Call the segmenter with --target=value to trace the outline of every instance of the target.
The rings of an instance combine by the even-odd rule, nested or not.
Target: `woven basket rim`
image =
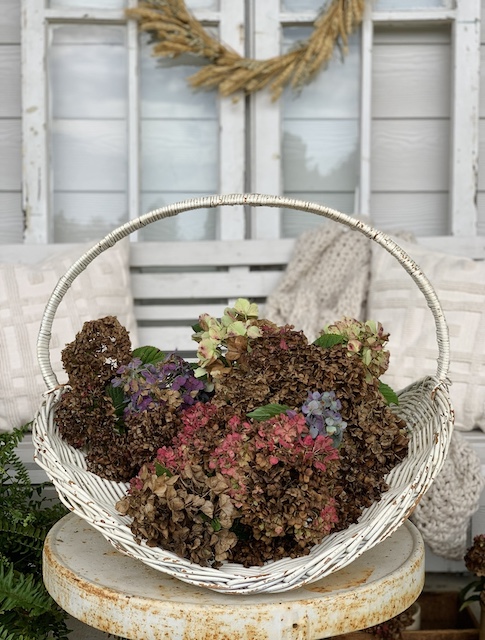
[[[235,563],[224,563],[223,568],[202,567],[161,548],[136,544],[127,523],[129,519],[117,513],[114,507],[115,502],[125,494],[128,483],[105,480],[85,469],[84,454],[63,441],[57,433],[55,425],[55,407],[64,389],[48,392],[34,422],[33,433],[36,461],[48,474],[59,494],[61,501],[71,510],[97,529],[117,549],[156,569],[190,584],[228,593],[240,594],[287,591],[306,585],[345,567],[367,550],[391,535],[410,515],[441,469],[448,449],[453,427],[453,417],[447,387],[432,376],[428,376],[399,391],[401,411],[412,416],[414,407],[419,401],[421,420],[411,424],[414,453],[410,454],[385,477],[391,488],[382,494],[381,500],[366,508],[358,521],[343,530],[330,534],[306,556],[287,558],[267,563],[262,567],[245,568]],[[62,458],[66,451],[71,460],[68,464]],[[79,466],[80,457],[84,462]]]

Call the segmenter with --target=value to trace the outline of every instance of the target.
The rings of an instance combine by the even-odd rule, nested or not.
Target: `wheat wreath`
[[[126,10],[127,17],[138,20],[140,31],[149,33],[155,56],[174,58],[182,54],[189,54],[206,59],[209,63],[189,78],[190,85],[195,88],[211,89],[218,88],[221,95],[227,96],[239,91],[251,94],[269,85],[273,101],[278,99],[287,84],[298,91],[311,81],[319,70],[330,60],[335,46],[338,45],[344,54],[347,50],[349,36],[362,22],[366,0],[332,0],[325,9],[321,10],[314,23],[312,33],[308,39],[285,54],[264,60],[245,58],[213,37],[187,9],[184,0],[147,0],[140,3],[138,7]]]

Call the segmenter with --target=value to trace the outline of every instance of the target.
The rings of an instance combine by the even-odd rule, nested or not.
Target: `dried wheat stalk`
[[[146,0],[137,7],[126,11],[128,17],[139,21],[139,30],[150,33],[154,55],[164,57],[175,57],[185,53],[208,59],[208,64],[188,79],[192,87],[208,89],[217,88],[222,95],[227,96],[239,91],[252,93],[269,85],[273,101],[279,98],[285,86],[289,85],[296,90],[301,90],[331,58],[336,43],[346,53],[348,37],[361,23],[365,6],[365,0],[333,0],[325,11],[321,12],[314,23],[314,29],[309,39],[288,53],[265,60],[244,58],[209,34],[195,17],[187,10],[184,0]]]

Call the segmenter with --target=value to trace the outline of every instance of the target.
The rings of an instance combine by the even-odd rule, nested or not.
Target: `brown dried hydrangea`
[[[464,558],[466,567],[470,572],[479,577],[485,576],[485,534],[481,534],[474,537],[472,546],[468,549]]]
[[[69,388],[65,390],[56,409],[56,421],[60,434],[68,443],[77,448],[86,448],[88,469],[108,479],[129,479],[133,474],[134,469],[129,462],[129,453],[125,447],[124,437],[117,432],[114,408],[110,398],[106,396],[105,389],[108,382],[114,375],[119,366],[131,360],[131,344],[127,330],[112,315],[98,320],[85,323],[73,342],[67,345],[62,353],[64,367],[69,376]],[[123,474],[111,466],[113,459],[117,461],[116,466],[125,469]]]
[[[228,484],[220,474],[207,476],[200,465],[185,465],[183,478],[178,475],[157,474],[155,465],[150,464],[143,466],[138,476],[132,483],[130,495],[120,500],[116,506],[121,514],[132,517],[131,528],[137,541],[145,540],[148,546],[160,546],[203,566],[218,566],[227,559],[229,550],[237,544],[237,535],[231,530],[236,512],[233,503],[228,494]]]
[[[479,579],[474,580],[464,587],[460,593],[460,598],[462,607],[474,602],[472,601],[480,600],[481,604],[485,606],[485,534],[479,534],[474,537],[472,545],[467,551],[464,557],[466,568]]]
[[[404,422],[393,413],[380,391],[379,383],[363,356],[366,342],[359,332],[353,341],[309,344],[303,333],[288,325],[280,327],[257,317],[257,306],[240,299],[234,309],[227,309],[221,322],[204,314],[194,338],[199,342],[199,369],[213,384],[212,392],[195,376],[192,367],[175,354],[154,364],[132,353],[128,334],[112,316],[87,324],[62,354],[71,387],[64,392],[55,415],[61,435],[73,446],[85,449],[88,469],[106,479],[131,482],[128,495],[116,504],[119,511],[130,518],[134,538],[151,546],[159,546],[202,565],[219,566],[225,559],[251,567],[278,558],[304,556],[329,533],[347,528],[387,490],[386,474],[407,455],[408,439]],[[331,398],[337,432],[319,417],[319,426],[310,419],[310,404],[322,406]],[[370,336],[374,360],[383,368],[387,356]],[[247,415],[268,406],[279,409],[269,417]],[[366,341],[374,325],[364,325]],[[346,319],[346,326],[359,328],[359,323]],[[382,344],[387,336],[381,331]]]
[[[62,353],[63,366],[69,377],[69,383],[72,389],[89,393],[103,393],[106,385],[121,365],[129,362],[131,358],[131,343],[128,332],[114,316],[108,316],[101,319],[84,323],[82,330],[77,334],[75,340],[66,346]]]
[[[138,471],[141,465],[153,458],[161,444],[169,443],[178,429],[177,402],[156,409],[129,415],[124,419],[122,429],[111,398],[106,391],[107,385],[113,379],[121,365],[127,365],[132,359],[131,344],[128,333],[115,317],[109,316],[95,321],[86,322],[74,341],[66,346],[62,353],[63,363],[69,377],[69,388],[65,390],[56,409],[56,421],[60,434],[71,446],[85,449],[87,469],[106,479],[118,481],[129,481]]]
[[[155,457],[159,447],[169,443],[177,432],[180,426],[180,418],[175,407],[161,405],[146,411],[128,414],[124,421],[127,429],[126,442],[131,457],[132,469],[138,470],[143,464]],[[132,471],[130,478],[135,474]]]
[[[338,344],[330,348],[322,348],[308,342],[303,333],[284,326],[276,332],[271,328],[253,343],[244,368],[233,368],[215,380],[215,394],[212,402],[221,406],[228,405],[242,414],[255,408],[270,403],[286,404],[295,409],[302,406],[310,390],[334,390],[342,405],[341,414],[347,425],[340,450],[341,466],[338,481],[342,488],[339,494],[339,528],[345,528],[358,519],[363,509],[375,502],[388,487],[384,479],[386,474],[407,455],[408,440],[404,422],[393,413],[380,393],[377,380],[368,381],[367,369],[359,357],[350,357],[346,346]]]
[[[400,614],[387,621],[380,624],[363,630],[364,632],[373,636],[378,639],[387,640],[403,640],[403,632],[413,623],[416,610],[414,603],[413,605]]]
[[[133,518],[131,527],[136,539],[157,540],[158,546],[174,551],[172,538],[165,535],[167,527],[180,544],[187,544],[193,535],[202,536],[200,517],[194,520],[194,528],[189,525],[190,518],[174,518],[153,494],[158,495],[156,487],[166,482],[165,472],[177,478],[177,488],[186,510],[188,497],[183,493],[188,485],[193,486],[193,461],[198,460],[197,470],[204,483],[226,495],[225,508],[232,504],[232,533],[238,532],[239,543],[225,549],[228,559],[246,566],[260,565],[269,560],[305,555],[333,529],[337,520],[334,497],[335,481],[340,462],[338,454],[330,439],[322,436],[315,440],[310,436],[303,416],[282,414],[266,421],[244,420],[234,415],[229,417],[227,408],[218,408],[211,403],[199,403],[185,413],[182,419],[183,428],[173,441],[173,446],[160,448],[155,462],[147,467],[132,481],[129,495],[118,504],[118,509]],[[160,508],[147,530],[146,508],[151,512],[153,504]],[[212,510],[211,518],[219,537],[223,535],[216,510]],[[201,498],[206,488],[199,483],[197,490]],[[216,557],[209,554],[204,561],[218,562]],[[284,447],[291,441],[295,444],[290,447]],[[189,504],[194,505],[192,494]]]
[[[319,514],[325,511],[332,499],[333,490],[331,475],[324,486],[318,475],[308,468],[293,478],[291,484],[287,487],[291,474],[287,469],[274,465],[269,471],[263,494],[256,490],[261,487],[261,471],[256,467],[251,475],[252,487],[240,509],[244,514],[238,521],[244,530],[250,533],[249,539],[241,541],[230,553],[230,560],[248,566],[259,566],[270,560],[277,560],[287,557],[293,558],[307,555],[315,544],[320,543],[325,535],[335,528],[335,521],[331,519],[323,535],[321,527],[313,526],[311,521],[316,521]],[[305,483],[303,476],[309,472],[311,473]]]

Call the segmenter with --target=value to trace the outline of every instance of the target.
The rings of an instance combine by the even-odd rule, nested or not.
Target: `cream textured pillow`
[[[454,408],[457,428],[468,431],[478,426],[485,431],[485,263],[465,258],[434,252],[414,243],[404,242],[397,239],[397,243],[415,260],[434,287],[444,311],[450,334],[451,363],[449,376],[452,381],[451,396]],[[377,244],[372,247],[371,278],[368,302],[367,317],[380,321],[390,334],[389,346],[391,357],[390,367],[383,380],[397,390],[426,375],[435,373],[438,354],[434,320],[423,295],[410,276],[395,258]]]
[[[0,432],[7,431],[31,421],[42,401],[42,395],[46,390],[37,361],[36,348],[37,336],[45,306],[60,277],[90,247],[83,245],[54,256],[36,265],[0,263]],[[136,326],[129,277],[129,242],[124,240],[97,257],[76,279],[60,303],[53,322],[50,354],[53,368],[60,382],[67,382],[67,376],[63,370],[61,360],[61,352],[67,342],[71,342],[86,320],[94,320],[107,315],[115,315],[129,331],[132,342],[136,346]]]

